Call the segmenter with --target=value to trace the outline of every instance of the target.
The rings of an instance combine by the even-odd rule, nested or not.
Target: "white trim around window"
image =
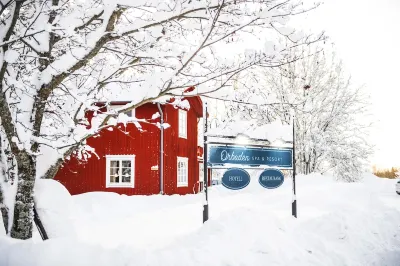
[[[187,187],[188,185],[188,158],[184,157],[177,157],[177,187]]]
[[[114,188],[112,187],[121,188],[134,188],[135,180],[135,155],[106,155],[106,188]]]
[[[178,134],[180,138],[187,138],[187,111],[180,109],[178,111]]]
[[[126,105],[111,105],[107,107],[109,108],[108,109],[109,111],[121,108]],[[124,112],[128,117],[135,117],[135,109],[134,109]]]

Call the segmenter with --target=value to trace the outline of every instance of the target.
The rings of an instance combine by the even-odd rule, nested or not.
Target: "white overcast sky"
[[[325,0],[321,7],[307,15],[306,23],[296,26],[306,27],[314,31],[325,30],[336,50],[346,66],[346,70],[352,75],[354,83],[365,85],[365,90],[371,95],[373,119],[377,121],[371,137],[371,142],[376,145],[375,154],[370,163],[383,167],[400,166],[400,131],[399,127],[400,117],[399,99],[400,93],[400,66],[400,0]]]

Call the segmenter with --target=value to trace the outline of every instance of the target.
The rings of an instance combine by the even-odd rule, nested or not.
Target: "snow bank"
[[[133,248],[139,249],[143,247],[154,248],[167,245],[177,236],[188,234],[198,229],[202,224],[201,208],[202,208],[200,195],[196,195],[178,196],[180,195],[166,196],[157,195],[151,196],[132,196],[120,195],[115,193],[99,192],[92,192],[74,196],[73,201],[76,208],[76,213],[79,218],[79,224],[76,225],[76,231],[78,238],[88,243],[100,245],[107,248],[115,248],[126,243]]]
[[[77,230],[74,227],[74,206],[71,195],[65,187],[60,183],[58,181],[46,179],[37,179],[35,185],[35,198],[37,210],[40,217],[50,238],[73,236]]]
[[[70,221],[75,224],[76,234],[69,237],[58,238],[36,244],[0,237],[0,265],[30,265],[34,266],[61,265],[136,265],[173,266],[234,265],[321,266],[338,266],[342,265],[361,266],[375,265],[398,266],[400,259],[400,214],[399,197],[394,190],[395,180],[379,179],[371,175],[366,175],[362,182],[354,183],[335,182],[331,176],[313,174],[308,176],[298,176],[297,194],[299,215],[298,219],[291,218],[291,179],[286,180],[278,190],[265,190],[256,185],[256,177],[243,191],[230,191],[221,186],[214,187],[209,191],[210,219],[204,226],[201,222],[202,206],[202,195],[174,196],[122,196],[112,193],[91,193],[70,197],[57,184],[46,182],[44,186],[48,186],[62,196],[54,201],[72,204],[77,218]]]
[[[121,259],[116,256],[118,252],[114,252],[114,256],[111,256],[111,252],[105,250],[100,247],[82,243],[78,243],[71,238],[69,239],[54,239],[33,245],[29,242],[17,241],[12,241],[8,238],[0,238],[0,265],[9,266],[55,266],[53,265],[61,266],[66,265],[83,266],[94,265],[98,266],[107,265],[121,265]]]

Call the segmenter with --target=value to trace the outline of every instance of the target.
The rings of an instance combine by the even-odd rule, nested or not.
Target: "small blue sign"
[[[242,189],[246,187],[250,182],[250,175],[245,170],[238,168],[231,168],[226,171],[223,175],[222,179],[221,180],[222,185],[229,189],[236,190]]]
[[[262,172],[259,177],[259,181],[260,185],[268,189],[273,189],[277,188],[282,185],[284,181],[284,177],[283,173],[279,170],[275,169],[267,169]]]
[[[211,164],[231,164],[252,165],[256,166],[260,165],[264,165],[283,168],[292,168],[292,154],[293,150],[285,148],[280,149],[268,148],[252,148],[229,146],[210,146],[209,158],[208,162]]]

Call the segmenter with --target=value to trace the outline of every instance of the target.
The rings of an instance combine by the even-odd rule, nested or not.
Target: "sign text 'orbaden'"
[[[210,146],[210,153],[208,162],[211,164],[230,164],[253,165],[265,165],[277,167],[288,168],[292,168],[292,149],[284,149],[262,148],[247,148],[243,147],[223,146]]]

